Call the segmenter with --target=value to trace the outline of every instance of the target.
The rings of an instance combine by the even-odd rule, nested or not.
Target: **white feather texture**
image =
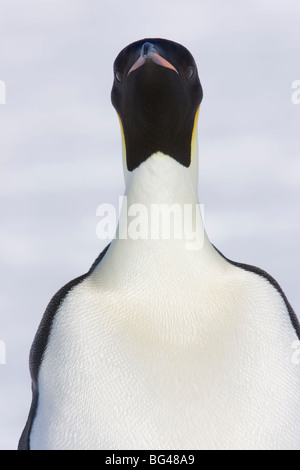
[[[39,401],[30,441],[32,449],[240,449],[290,450],[299,448],[300,437],[299,388],[298,367],[292,364],[293,344],[297,339],[283,299],[274,287],[264,278],[231,265],[216,252],[205,235],[202,250],[186,251],[186,240],[114,240],[103,260],[91,275],[69,293],[56,314],[39,375]],[[192,172],[167,156],[155,154],[136,169],[127,184],[128,203],[160,203],[197,204],[197,189]]]

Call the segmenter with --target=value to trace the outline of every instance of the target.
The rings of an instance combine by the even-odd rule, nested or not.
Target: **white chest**
[[[264,280],[255,275],[221,263],[218,269],[214,267],[203,275],[195,268],[192,277],[181,271],[170,273],[163,279],[150,273],[148,281],[139,285],[138,278],[129,267],[128,278],[123,282],[111,287],[106,265],[72,291],[57,313],[39,377],[40,399],[31,437],[31,448],[82,449],[192,449],[297,448],[300,437],[298,370],[291,363],[292,347],[295,337],[284,305],[276,291]]]

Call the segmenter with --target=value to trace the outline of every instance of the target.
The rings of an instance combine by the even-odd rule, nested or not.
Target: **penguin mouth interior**
[[[161,56],[155,51],[151,51],[145,56],[146,55],[141,55],[130,69],[127,75],[128,76],[134,71],[138,69],[145,64],[147,60],[151,60],[156,64],[165,68],[166,68],[170,69],[174,71],[179,75],[179,73],[177,69],[168,61]]]

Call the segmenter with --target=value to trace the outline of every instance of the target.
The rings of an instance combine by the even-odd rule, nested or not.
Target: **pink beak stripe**
[[[131,68],[128,73],[128,75],[135,70],[136,70],[146,63],[146,59],[149,59],[148,58],[158,65],[173,70],[179,75],[178,71],[177,70],[172,64],[155,52],[151,52],[145,57],[141,55],[135,63]]]

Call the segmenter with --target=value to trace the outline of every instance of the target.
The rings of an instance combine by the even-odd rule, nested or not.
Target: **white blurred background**
[[[264,268],[281,284],[296,312],[300,312],[299,279],[300,249],[300,218],[299,210],[300,188],[300,106],[292,103],[292,83],[300,78],[300,2],[296,0],[170,0],[165,2],[156,0],[0,0],[0,79],[6,83],[6,105],[0,104],[0,340],[6,344],[6,365],[0,365],[0,449],[15,449],[29,410],[31,398],[28,358],[30,346],[44,310],[53,294],[68,281],[86,272],[106,243],[96,238],[96,208],[103,202],[116,204],[124,189],[121,156],[121,141],[118,120],[110,101],[113,61],[120,50],[132,41],[148,37],[163,37],[184,44],[195,57],[204,91],[199,122],[200,175],[199,196],[205,207],[206,228],[212,242],[229,258]]]

